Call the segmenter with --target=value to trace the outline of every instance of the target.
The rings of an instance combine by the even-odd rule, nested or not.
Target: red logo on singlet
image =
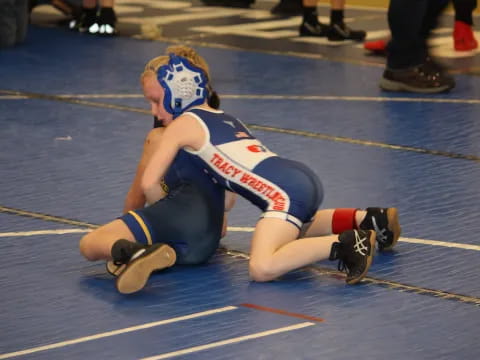
[[[265,152],[267,151],[265,147],[258,145],[251,145],[247,147],[248,150],[252,152],[258,153],[259,152]]]

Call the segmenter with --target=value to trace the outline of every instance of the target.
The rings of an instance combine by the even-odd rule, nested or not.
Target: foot
[[[353,230],[349,230],[339,234],[339,242],[333,243],[330,255],[329,260],[339,260],[338,269],[347,273],[346,280],[347,284],[355,284],[361,281],[366,275],[373,261],[376,237],[375,231]]]
[[[363,41],[366,36],[366,32],[362,30],[355,30],[351,29],[344,23],[339,23],[337,24],[335,23],[330,25],[328,33],[328,41],[343,41],[348,40],[359,41]]]
[[[328,34],[329,30],[329,26],[321,23],[317,21],[313,22],[308,22],[304,21],[301,25],[299,31],[300,36],[305,36],[326,37]]]
[[[475,49],[478,47],[478,43],[475,37],[471,26],[465,22],[459,21],[455,21],[454,29],[453,34],[454,43],[454,47],[456,51],[470,51]]]
[[[152,272],[170,267],[175,264],[176,258],[175,250],[166,244],[154,244],[137,251],[126,265],[125,269],[121,271],[117,278],[116,283],[117,290],[123,294],[128,294],[136,292],[142,289],[146,284]]]
[[[450,91],[455,85],[455,81],[449,74],[431,61],[424,61],[422,64],[404,69],[391,69],[387,68],[384,72],[383,76],[380,81],[379,85],[383,90],[390,91],[401,91],[417,93],[440,93]]]
[[[98,33],[97,14],[96,16],[97,8],[90,9],[84,8],[81,13],[79,17],[76,17],[70,21],[69,26],[70,29],[76,31],[89,33],[94,35],[97,31]]]
[[[398,210],[395,208],[385,208],[371,207],[366,209],[367,213],[359,228],[362,230],[374,230],[376,233],[376,239],[379,251],[387,251],[392,249],[397,243],[401,233],[401,229],[398,217]]]
[[[97,21],[98,23],[98,34],[104,36],[113,36],[116,32],[116,27],[115,29],[117,18],[116,20],[116,15],[113,8],[101,8]]]
[[[373,53],[380,55],[386,55],[387,50],[388,40],[386,39],[379,39],[381,40],[368,41],[364,42],[364,49]]]

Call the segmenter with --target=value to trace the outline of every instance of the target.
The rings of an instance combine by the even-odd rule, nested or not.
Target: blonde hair
[[[169,54],[174,54],[185,58],[193,65],[199,68],[204,72],[208,79],[210,79],[209,69],[208,65],[204,59],[193,49],[189,47],[182,45],[174,45],[169,47],[165,50],[166,55],[159,56],[152,59],[147,63],[140,77],[141,83],[145,77],[151,75],[156,76],[159,68],[164,65],[168,64],[169,60]]]

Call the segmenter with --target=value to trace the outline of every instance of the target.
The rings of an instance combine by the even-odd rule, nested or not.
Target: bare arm
[[[188,115],[182,115],[165,128],[162,140],[155,149],[144,171],[141,182],[141,187],[146,197],[147,204],[151,204],[162,198],[164,193],[159,181],[165,174],[175,157],[177,153],[181,148],[188,147],[197,150],[201,147],[205,140],[205,134],[203,129],[196,119]]]
[[[164,129],[162,128],[151,129],[147,135],[145,140],[142,154],[138,164],[135,176],[127,194],[124,204],[123,213],[127,213],[128,211],[144,207],[146,200],[144,193],[141,187],[141,180],[146,167],[156,147],[158,146],[163,134]]]

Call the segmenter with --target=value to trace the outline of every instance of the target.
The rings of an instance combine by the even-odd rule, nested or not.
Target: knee
[[[94,250],[92,246],[94,237],[93,233],[89,233],[84,236],[81,239],[79,243],[79,248],[80,252],[87,260],[92,261],[97,260],[94,256]]]
[[[249,274],[252,280],[258,282],[267,282],[275,279],[278,275],[274,270],[272,265],[270,261],[262,260],[256,260],[254,259],[249,261]]]

